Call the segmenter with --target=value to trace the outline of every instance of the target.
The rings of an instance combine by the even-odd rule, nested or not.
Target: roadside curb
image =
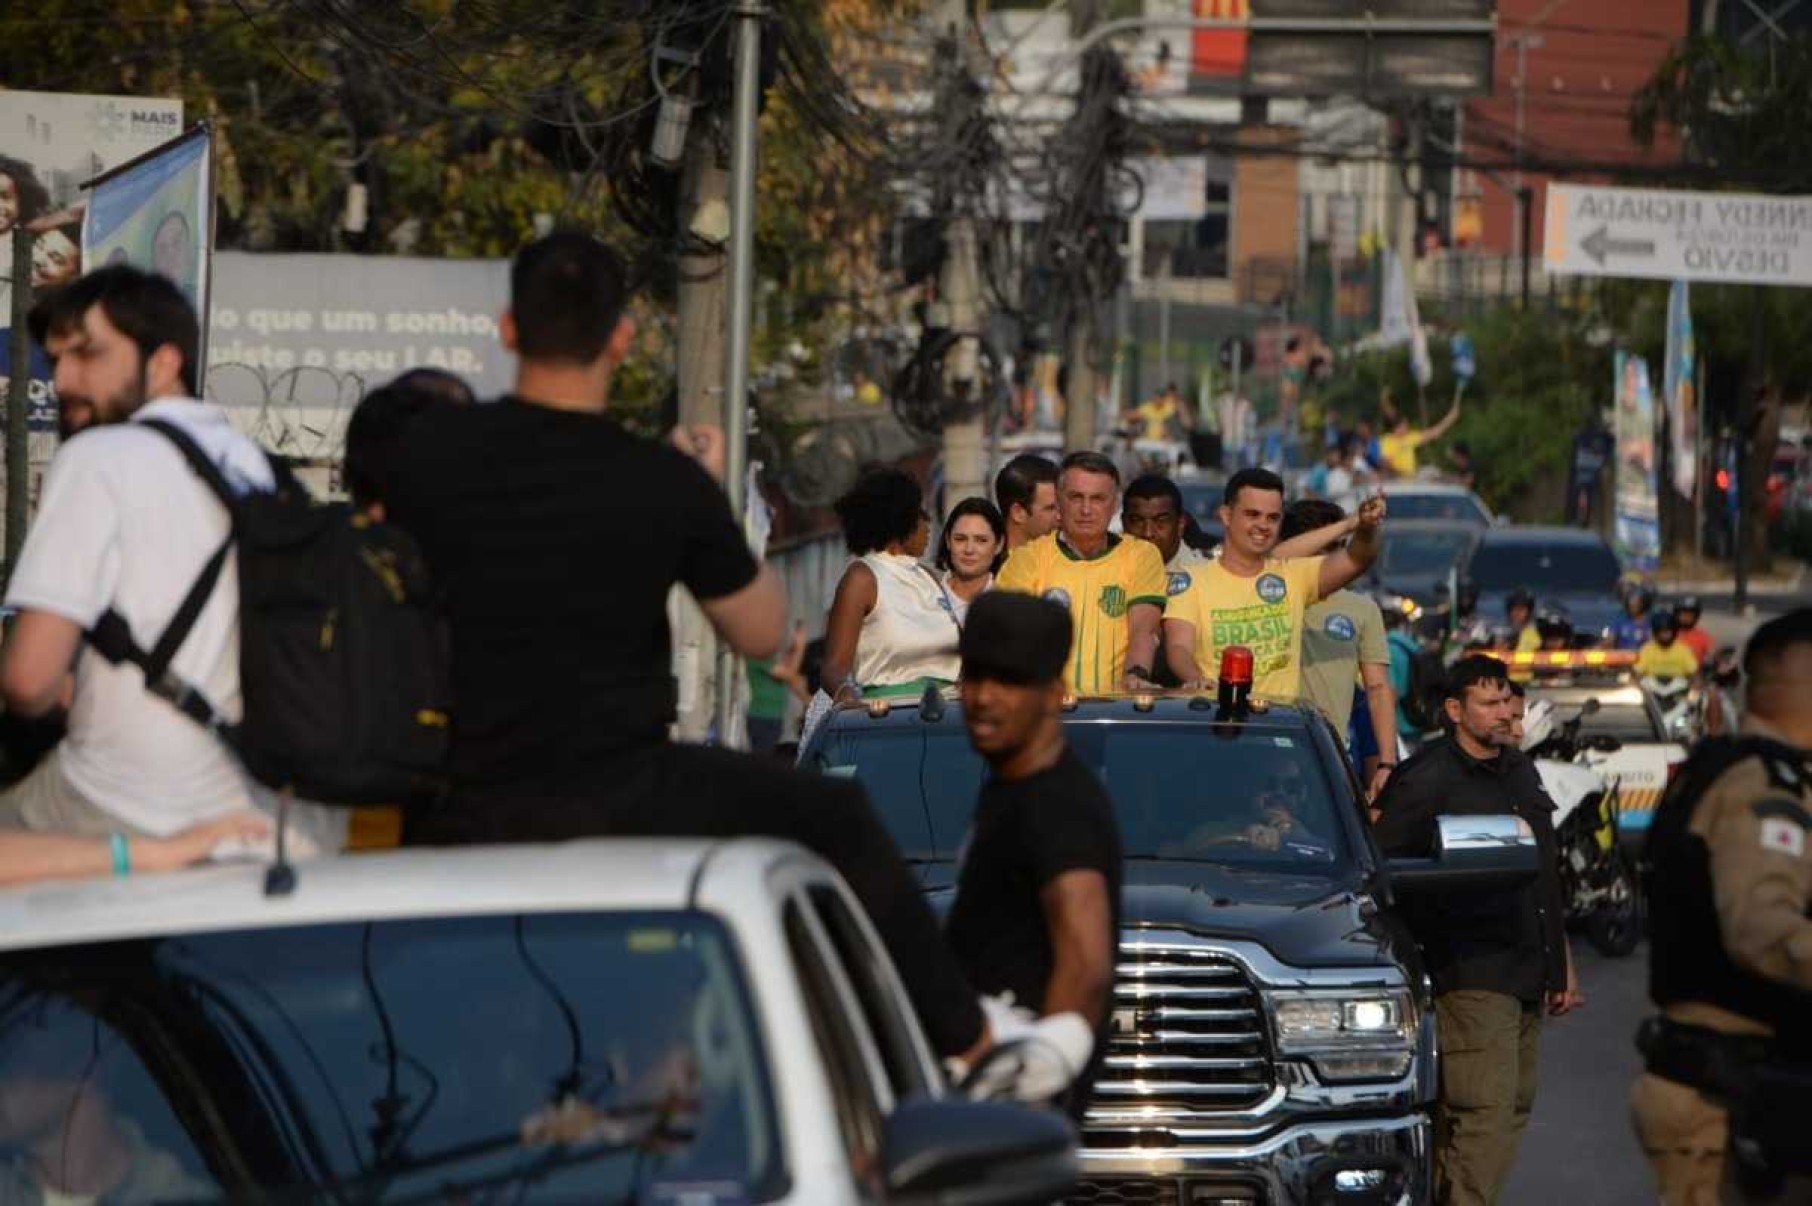
[[[1728,598],[1734,591],[1734,579],[1729,577],[1713,579],[1686,580],[1656,580],[1656,590],[1663,595],[1689,593]],[[1799,594],[1806,585],[1807,565],[1801,561],[1785,581],[1772,580],[1761,582],[1752,581],[1749,585],[1748,594],[1750,598],[1791,596]]]

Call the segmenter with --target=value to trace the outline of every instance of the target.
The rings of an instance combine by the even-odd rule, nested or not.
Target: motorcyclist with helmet
[[[1639,648],[1635,665],[1636,672],[1641,676],[1659,678],[1691,678],[1699,671],[1699,659],[1685,642],[1672,614],[1664,611],[1652,618],[1650,638]]]
[[[1527,588],[1517,587],[1509,592],[1505,599],[1506,619],[1512,634],[1512,648],[1519,652],[1536,651],[1541,643],[1539,632],[1533,622],[1535,611],[1535,597]]]
[[[1567,611],[1559,604],[1545,603],[1536,610],[1532,627],[1536,634],[1538,649],[1543,652],[1566,652],[1573,648],[1574,629]]]
[[[1618,650],[1632,651],[1639,650],[1648,642],[1651,629],[1650,612],[1656,598],[1653,587],[1643,582],[1635,582],[1625,591],[1623,600],[1626,613],[1610,626],[1611,646]]]
[[[1678,635],[1680,642],[1692,650],[1698,665],[1705,665],[1712,656],[1714,640],[1707,631],[1698,625],[1703,609],[1697,595],[1685,595],[1675,604],[1674,611],[1679,630]]]

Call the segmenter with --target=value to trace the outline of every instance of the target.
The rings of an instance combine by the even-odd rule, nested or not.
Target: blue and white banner
[[[204,333],[208,327],[208,289],[212,236],[213,185],[211,128],[204,122],[152,151],[93,182],[82,231],[83,259],[89,269],[122,262],[159,273],[176,282],[196,308]]]
[[[1695,383],[1696,355],[1688,281],[1673,282],[1669,295],[1663,392],[1669,426],[1673,487],[1685,499],[1695,498],[1698,466],[1698,408]]]
[[[1657,567],[1661,550],[1658,499],[1656,443],[1657,415],[1648,366],[1643,359],[1618,350],[1614,359],[1616,390],[1615,421],[1616,458],[1614,543],[1626,569],[1652,573]]]

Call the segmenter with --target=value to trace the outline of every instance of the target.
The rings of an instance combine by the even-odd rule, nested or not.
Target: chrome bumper
[[[1431,1201],[1431,1131],[1428,1116],[1418,1113],[1400,1118],[1339,1120],[1293,1125],[1264,1138],[1244,1142],[1162,1147],[1084,1147],[1082,1188],[1069,1202],[1118,1201],[1112,1188],[1127,1182],[1170,1184],[1177,1192],[1162,1199],[1188,1206],[1198,1203],[1251,1202],[1279,1206],[1422,1206]]]

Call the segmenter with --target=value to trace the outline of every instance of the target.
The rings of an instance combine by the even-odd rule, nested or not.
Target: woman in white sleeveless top
[[[919,484],[905,471],[885,469],[868,474],[836,504],[849,550],[855,555],[838,586],[828,620],[822,682],[826,692],[838,702],[862,698],[918,696],[928,684],[944,685],[957,679],[959,626],[939,576],[920,560],[928,546],[929,528]]]
[[[1001,512],[988,499],[970,496],[953,507],[945,521],[936,560],[948,602],[959,623],[965,621],[970,602],[992,587],[994,576],[1004,561],[1006,552],[1006,528]]]

